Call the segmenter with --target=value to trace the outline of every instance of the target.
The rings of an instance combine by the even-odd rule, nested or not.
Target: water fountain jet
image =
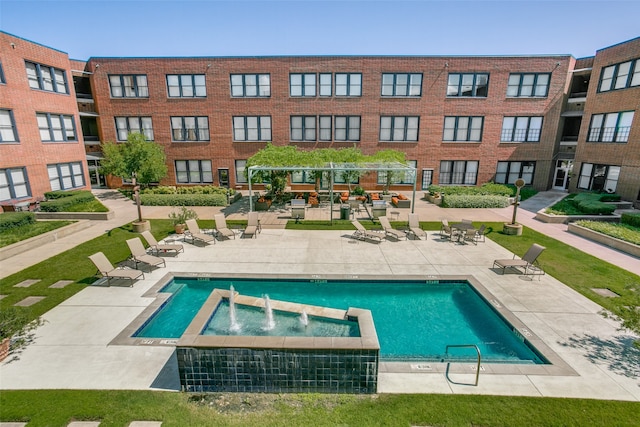
[[[235,303],[235,291],[233,285],[230,286],[229,303],[229,307],[230,325],[229,330],[232,332],[236,332],[240,331],[241,327],[237,321]]]
[[[265,326],[265,330],[272,330],[275,326],[275,321],[273,315],[273,313],[268,295],[264,295],[265,313],[266,319]]]
[[[301,324],[306,328],[308,325],[308,316],[306,312],[306,311],[303,310],[299,319]]]

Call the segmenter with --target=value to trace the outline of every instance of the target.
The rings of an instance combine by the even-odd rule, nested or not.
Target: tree
[[[388,149],[376,152],[374,155],[370,156],[371,162],[386,164],[398,164],[396,163],[406,164],[405,153],[397,150]],[[391,184],[401,179],[406,172],[398,170],[396,171],[389,170],[387,171],[382,171],[385,175],[384,193],[388,193]]]
[[[296,165],[300,166],[299,162],[301,161],[302,155],[295,146],[275,146],[268,142],[266,146],[248,159],[246,165],[246,171],[252,166],[270,166],[279,168],[283,168]],[[271,192],[275,195],[277,199],[281,198],[287,182],[287,177],[293,170],[287,170],[279,169],[277,170],[260,170],[255,172],[252,176],[252,182],[269,182],[271,186]]]
[[[139,133],[130,133],[127,139],[127,142],[123,143],[106,142],[102,147],[104,157],[101,162],[101,172],[105,174],[109,174],[125,178],[129,178],[136,174],[137,181],[141,184],[146,186],[150,183],[159,181],[167,175],[166,157],[163,149],[160,145],[146,140],[145,136]]]

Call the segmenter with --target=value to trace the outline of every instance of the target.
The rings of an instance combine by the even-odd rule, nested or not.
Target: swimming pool
[[[371,310],[380,345],[380,359],[390,361],[434,361],[444,359],[446,345],[475,344],[480,349],[483,361],[495,363],[515,363],[542,364],[547,362],[476,290],[467,280],[341,280],[220,278],[188,278],[176,277],[159,291],[173,293],[161,308],[150,317],[134,335],[145,338],[179,338],[214,288],[228,289],[232,286],[242,295],[261,297],[266,294],[272,299],[304,304],[342,309],[356,307]],[[476,357],[468,350],[462,350],[461,356]]]

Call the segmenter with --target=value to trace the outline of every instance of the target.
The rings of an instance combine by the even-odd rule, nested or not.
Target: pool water
[[[149,320],[135,335],[136,337],[159,338],[180,338],[214,288],[229,289],[232,285],[239,294],[257,297],[268,295],[270,299],[346,310],[350,307],[369,309],[372,314],[380,345],[380,359],[385,360],[439,360],[444,357],[446,345],[473,344],[478,346],[485,362],[502,363],[546,363],[466,281],[375,281],[345,280],[341,281],[229,279],[207,278],[190,279],[176,278],[160,291],[174,294]],[[475,351],[461,348],[454,356],[475,358]]]

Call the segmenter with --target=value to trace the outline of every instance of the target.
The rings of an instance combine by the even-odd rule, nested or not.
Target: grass
[[[29,224],[3,231],[0,235],[0,247],[4,247],[32,237],[37,236],[73,223],[73,221],[38,221],[33,224]]]
[[[108,208],[103,205],[98,199],[92,200],[94,201],[83,203],[77,204],[64,211],[66,212],[108,212]]]
[[[545,213],[557,215],[582,215],[585,213],[575,205],[572,200],[577,194],[570,194],[561,200],[545,210]]]
[[[0,421],[29,421],[29,426],[65,426],[70,420],[102,420],[101,426],[123,426],[134,420],[164,420],[163,426],[241,426],[245,425],[278,426],[370,425],[391,426],[426,425],[441,426],[527,426],[636,425],[640,403],[630,402],[501,396],[432,395],[377,395],[373,396],[288,394],[276,395],[209,394],[204,396],[172,392],[142,391],[55,390],[11,391],[3,390],[0,394]],[[0,294],[8,295],[0,301],[0,309],[31,295],[46,296],[45,300],[29,309],[34,319],[59,304],[94,281],[95,268],[86,256],[102,250],[114,264],[127,258],[128,250],[125,240],[135,236],[130,225],[126,225],[4,279],[0,280]],[[546,272],[611,311],[629,303],[633,297],[630,284],[640,284],[640,277],[530,229],[524,227],[522,236],[509,236],[501,233],[503,223],[487,223],[487,237],[520,256],[535,242],[547,247],[539,259]],[[153,234],[160,239],[174,232],[170,220],[151,220]],[[295,224],[290,220],[288,228],[322,229],[329,227],[325,221]],[[605,287],[619,294],[620,298],[604,298],[590,290],[594,287]],[[41,277],[42,281],[27,288],[14,288],[15,284],[23,280]],[[73,284],[61,289],[48,289],[49,285],[61,279],[75,280]],[[353,230],[349,221],[334,221],[333,229]],[[439,230],[440,222],[424,222],[420,225],[427,230]],[[214,228],[213,220],[199,220],[201,228]],[[367,228],[380,227],[365,220]],[[393,222],[394,226],[401,226],[404,222]]]
[[[100,427],[125,426],[134,420],[162,420],[164,426],[262,426],[401,426],[420,425],[443,426],[573,426],[596,425],[636,426],[640,405],[636,402],[604,401],[572,399],[496,396],[436,395],[375,395],[371,396],[295,394],[279,395],[255,394],[219,394],[197,395],[181,393],[144,391],[39,390],[35,391],[3,391],[0,397],[0,420],[29,421],[29,427],[48,426],[66,426],[71,420],[100,421]]]
[[[626,224],[605,222],[601,221],[588,221],[584,220],[582,221],[577,221],[576,224],[589,229],[636,245],[640,245],[640,228]]]

